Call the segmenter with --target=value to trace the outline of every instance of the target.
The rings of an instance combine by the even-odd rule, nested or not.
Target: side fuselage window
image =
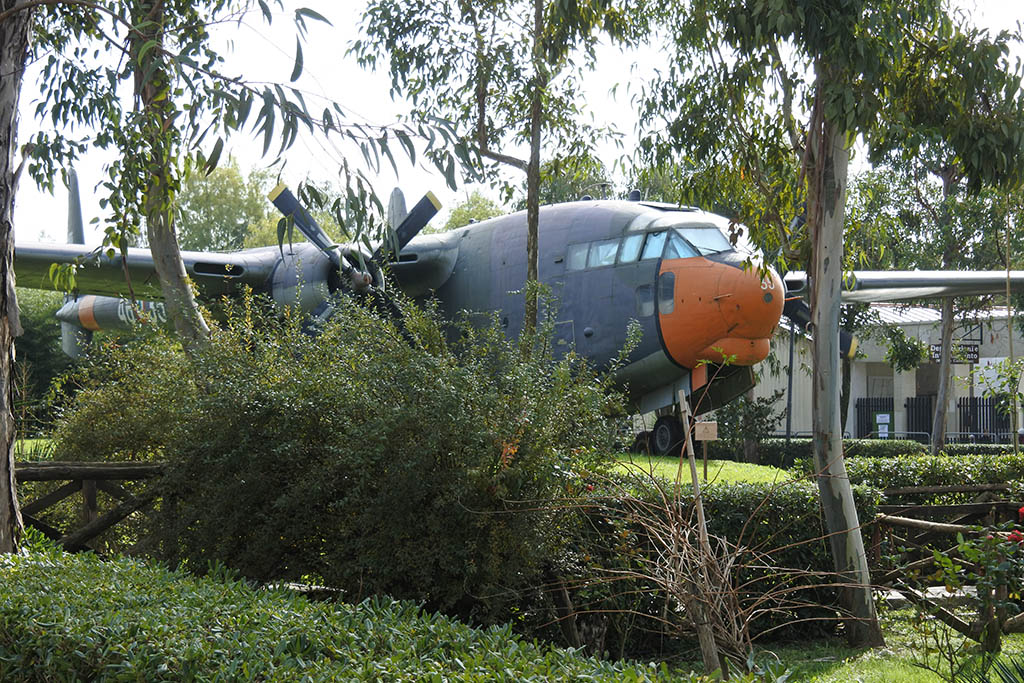
[[[636,308],[638,317],[648,317],[653,315],[654,311],[654,297],[651,285],[643,285],[636,288]]]
[[[591,268],[610,265],[614,265],[619,244],[619,239],[611,239],[592,243],[590,247],[587,263],[587,267]]]
[[[663,315],[672,313],[674,309],[674,296],[675,274],[670,271],[661,273],[658,279],[658,307],[659,313]]]
[[[566,262],[566,269],[572,271],[583,270],[586,266],[589,247],[589,243],[569,245]]]

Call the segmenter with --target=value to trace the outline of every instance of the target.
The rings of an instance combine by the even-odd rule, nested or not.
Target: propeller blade
[[[795,297],[786,299],[782,313],[793,323],[802,329],[806,329],[811,323],[811,312],[808,304],[801,298]],[[853,360],[858,344],[857,337],[844,330],[839,331],[841,357]]]
[[[373,279],[371,275],[361,272],[343,261],[339,250],[327,234],[312,216],[298,201],[284,183],[280,183],[267,197],[283,215],[292,217],[294,224],[307,239],[324,253],[335,266],[351,283],[353,287],[360,290],[364,289],[372,284]]]
[[[441,207],[440,202],[432,192],[429,192],[420,199],[393,233],[374,253],[372,260],[379,263],[384,259],[390,258],[401,251],[426,225],[437,213]]]
[[[341,268],[341,258],[336,246],[324,230],[301,204],[284,183],[281,183],[269,193],[268,197],[274,206],[286,217],[290,216],[293,220],[294,224],[305,237],[325,254],[337,267]]]

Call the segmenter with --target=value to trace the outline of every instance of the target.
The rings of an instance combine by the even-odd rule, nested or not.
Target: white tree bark
[[[844,589],[844,602],[852,617],[847,624],[850,643],[856,646],[885,645],[873,603],[869,569],[851,486],[844,464],[840,409],[839,362],[840,293],[842,288],[843,234],[845,214],[845,199],[849,154],[843,132],[825,118],[817,132],[813,131],[808,142],[816,148],[814,164],[816,172],[810,175],[808,199],[808,220],[812,238],[813,272],[811,299],[813,334],[813,448],[821,500],[833,555],[835,570],[848,587]]]
[[[3,454],[0,458],[0,552],[7,553],[16,551],[23,529],[14,480],[14,458],[15,424],[12,410],[14,389],[12,368],[14,353],[13,339],[21,332],[14,286],[15,282],[13,263],[14,240],[13,211],[19,170],[16,164],[17,146],[18,103],[24,68],[27,61],[32,10],[26,9],[12,14],[0,24],[0,145],[4,150],[0,164],[0,448]],[[0,0],[0,13],[25,4],[24,0]]]

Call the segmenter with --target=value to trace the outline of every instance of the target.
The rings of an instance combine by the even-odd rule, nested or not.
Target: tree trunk
[[[178,144],[178,132],[174,125],[176,111],[169,93],[170,72],[163,49],[164,0],[149,0],[138,4],[133,15],[133,25],[137,27],[131,34],[132,63],[135,68],[135,96],[144,113],[143,131],[149,184],[143,197],[148,241],[168,312],[187,351],[207,343],[210,331],[194,296],[182,259],[173,223],[172,199],[176,187],[174,170]],[[151,40],[156,42],[156,48],[143,49]]]
[[[954,311],[952,297],[942,299],[941,347],[939,377],[932,430],[931,453],[936,456],[943,449],[945,442],[947,407],[952,366],[952,335],[954,324]],[[948,166],[937,173],[943,184],[943,201],[938,216],[938,231],[945,241],[942,264],[944,269],[951,269],[958,246],[955,242],[951,233],[951,222],[949,206],[955,187],[956,170]]]
[[[540,0],[534,0],[533,67],[534,71],[533,86],[530,96],[530,153],[527,172],[527,279],[525,309],[523,331],[525,339],[531,337],[536,328],[538,313],[538,291],[537,287],[539,267],[538,238],[541,128],[543,113],[543,96],[547,83],[542,41],[544,2]]]
[[[13,338],[21,333],[15,289],[15,278],[13,266],[14,237],[13,216],[19,169],[15,165],[17,146],[18,103],[25,64],[27,60],[32,10],[26,9],[10,16],[0,24],[0,138],[4,152],[0,166],[0,299],[0,416],[0,495],[0,553],[11,553],[17,550],[23,531],[14,478],[14,457],[15,427],[13,411],[14,377],[12,371],[14,351]],[[0,12],[25,4],[23,0],[0,0]]]
[[[825,116],[822,121],[812,127],[809,143],[814,151],[813,172],[809,177],[808,208],[809,227],[812,236],[813,268],[811,303],[814,340],[813,351],[813,449],[820,493],[836,571],[848,586],[844,591],[844,602],[852,617],[847,624],[849,642],[854,646],[875,646],[884,644],[872,597],[867,559],[850,483],[843,459],[839,399],[839,333],[846,181],[849,156],[843,131]]]
[[[841,382],[840,405],[841,433],[845,434],[847,430],[847,424],[848,416],[852,375],[851,360],[844,355],[841,361]]]
[[[955,323],[952,298],[947,297],[942,300],[941,314],[942,318],[940,343],[941,347],[939,377],[933,423],[931,445],[931,454],[936,455],[943,449],[945,442],[947,407],[952,365],[952,331]]]

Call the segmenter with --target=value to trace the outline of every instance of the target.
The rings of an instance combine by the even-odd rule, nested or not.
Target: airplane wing
[[[843,303],[901,301],[917,299],[952,297],[1005,293],[1007,284],[1007,271],[853,271],[844,275],[844,288],[841,296]],[[788,295],[805,296],[809,293],[809,279],[805,272],[795,271],[783,276]],[[1009,271],[1010,289],[1015,292],[1024,291],[1024,271]]]
[[[163,299],[152,256],[147,248],[129,248],[124,266],[120,252],[109,258],[103,254],[97,257],[90,256],[92,252],[83,245],[33,244],[17,244],[15,252],[15,267],[19,286],[41,289],[55,289],[48,273],[52,264],[82,263],[76,274],[76,288],[80,293],[116,297],[129,297],[129,288],[125,273],[126,269],[132,290],[138,299],[157,300]],[[204,298],[213,298],[236,292],[243,284],[259,289],[266,283],[279,257],[279,251],[275,246],[262,249],[231,253],[181,252],[189,277],[195,282]]]

